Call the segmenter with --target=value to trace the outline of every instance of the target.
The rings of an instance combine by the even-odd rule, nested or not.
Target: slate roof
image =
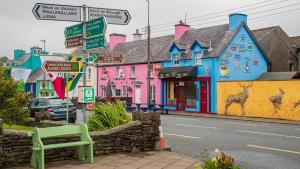
[[[297,47],[298,48],[300,48],[300,36],[294,36],[296,37],[291,37],[291,39],[293,42]]]
[[[300,79],[300,74],[297,72],[266,72],[262,74],[257,80],[287,80],[296,79]]]
[[[30,53],[28,53],[24,55],[21,55],[18,59],[14,60],[14,62],[16,65],[17,66],[22,66],[24,63],[25,65],[25,63],[30,57],[31,56]]]

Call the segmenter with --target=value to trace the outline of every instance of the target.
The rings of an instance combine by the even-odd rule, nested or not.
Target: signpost
[[[95,19],[87,22],[86,25],[86,37],[90,37],[99,35],[103,35],[106,31],[106,21],[104,17],[100,17],[100,18]]]
[[[78,102],[81,103],[94,103],[95,101],[95,89],[92,87],[85,87],[83,86],[79,88]]]
[[[82,24],[73,25],[65,28],[65,33],[64,31],[65,37],[66,38],[74,37],[78,36],[82,36],[83,34],[83,24],[81,23]]]
[[[92,7],[88,8],[88,16],[89,20],[91,20],[100,17],[105,17],[107,21],[108,24],[127,25],[128,24],[131,18],[131,17],[128,11],[126,10],[117,9],[99,8],[95,8]]]
[[[65,40],[65,44],[66,48],[71,48],[81,46],[83,46],[83,36],[79,36],[77,37],[69,38]]]
[[[63,5],[53,4],[37,3],[32,10],[33,13],[38,20],[47,20],[64,21],[68,21],[81,22],[81,6]]]
[[[80,73],[79,62],[69,62],[53,61],[45,61],[42,66],[43,71],[46,72],[54,72],[71,73]]]
[[[86,48],[87,50],[96,48],[105,47],[106,42],[105,37],[104,35],[100,35],[102,36],[91,37],[93,38],[86,39]]]

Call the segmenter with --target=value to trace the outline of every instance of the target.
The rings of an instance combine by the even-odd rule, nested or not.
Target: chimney
[[[179,24],[175,25],[175,39],[179,39],[186,31],[190,29],[190,25],[188,25],[184,23],[181,21],[180,20]]]
[[[14,60],[18,59],[21,55],[25,55],[27,53],[23,50],[21,49],[17,49],[15,50],[14,51]]]
[[[142,39],[142,35],[144,34],[140,33],[138,29],[136,29],[136,31],[133,35],[134,42],[135,41],[137,41]]]
[[[246,14],[238,13],[232,13],[234,14],[230,14],[229,17],[229,29],[230,31],[234,31],[237,27],[238,28],[241,23],[244,22],[247,24],[247,16]]]
[[[122,34],[119,34],[113,33],[109,35],[110,39],[109,46],[110,49],[112,49],[118,44],[126,42],[126,35]]]

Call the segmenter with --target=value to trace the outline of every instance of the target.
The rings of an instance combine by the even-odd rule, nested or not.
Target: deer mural
[[[285,93],[283,89],[281,88],[279,88],[279,94],[274,96],[271,96],[269,99],[272,103],[274,107],[274,111],[273,115],[278,113],[278,110],[281,110],[280,107],[282,103],[282,99]]]
[[[247,85],[243,85],[239,84],[239,85],[243,90],[243,91],[239,93],[234,95],[230,95],[227,97],[225,109],[225,114],[227,114],[228,107],[233,103],[235,103],[240,104],[242,112],[242,115],[245,115],[245,112],[244,105],[249,96],[248,90],[251,86],[252,88],[252,82],[249,86],[249,84]]]
[[[295,102],[294,103],[294,109],[298,107],[300,104],[300,100],[299,100]]]

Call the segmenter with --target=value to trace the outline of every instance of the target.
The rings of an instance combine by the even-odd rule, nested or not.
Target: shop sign
[[[132,84],[142,84],[142,80],[134,80],[133,79]]]

